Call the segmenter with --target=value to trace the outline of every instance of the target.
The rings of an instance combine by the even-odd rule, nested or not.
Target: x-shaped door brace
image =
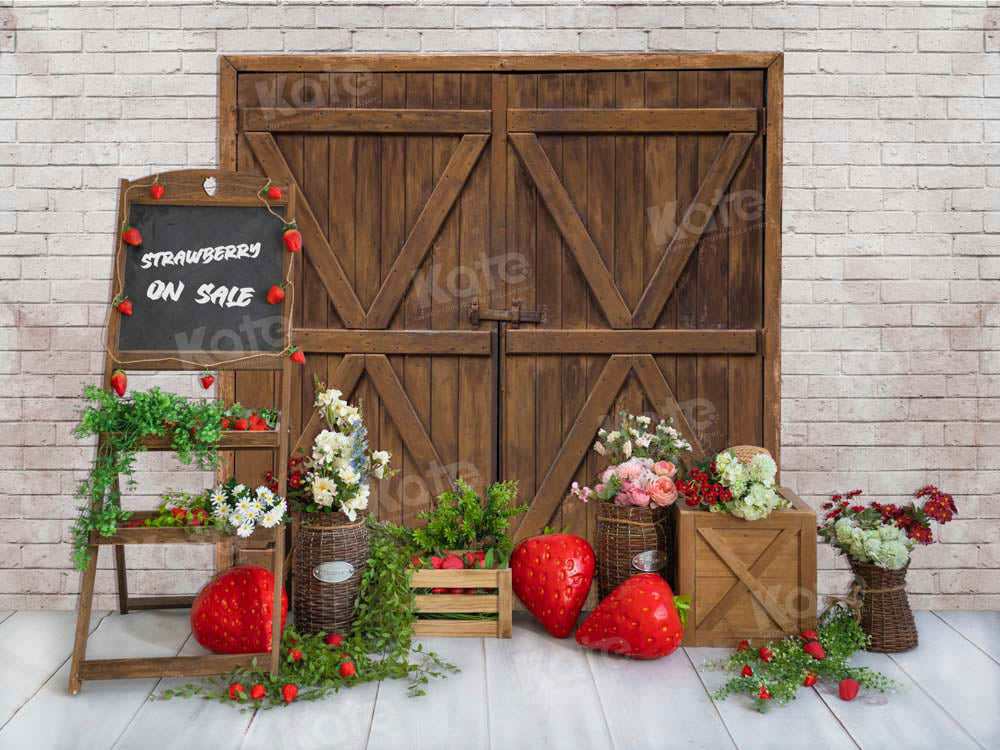
[[[355,390],[363,374],[367,373],[384,406],[398,431],[402,442],[417,463],[420,472],[431,491],[447,489],[439,486],[446,478],[450,487],[450,477],[423,423],[386,355],[382,354],[349,354],[344,356],[337,370],[331,379],[331,385],[340,389],[346,399]],[[291,454],[305,449],[323,424],[318,412],[314,412],[300,433]]]
[[[518,541],[535,533],[549,523],[578,467],[584,459],[592,441],[605,416],[611,411],[616,397],[625,383],[630,372],[635,372],[656,412],[674,418],[679,430],[692,445],[692,455],[698,460],[704,459],[705,453],[678,404],[670,387],[652,356],[648,354],[631,355],[616,354],[610,356],[571,427],[553,462],[538,488],[537,492],[515,535]]]
[[[756,134],[739,132],[729,134],[656,267],[634,311],[630,312],[606,264],[534,133],[512,133],[508,136],[582,272],[597,302],[612,328],[653,328],[683,270]]]
[[[247,141],[264,172],[275,182],[294,183],[302,199],[299,204],[296,218],[305,242],[306,256],[315,269],[344,325],[349,328],[386,328],[399,305],[481,154],[490,136],[483,134],[465,134],[462,138],[400,250],[369,310],[365,311],[323,231],[306,197],[270,132],[246,132]]]

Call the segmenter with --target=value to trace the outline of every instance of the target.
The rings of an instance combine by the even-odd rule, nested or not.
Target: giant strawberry
[[[568,534],[548,534],[527,539],[515,548],[511,557],[512,579],[514,593],[554,637],[563,638],[570,634],[578,619],[592,582],[595,568],[595,555],[589,543],[583,538]]]
[[[662,577],[654,573],[644,573],[630,577],[601,602],[580,627],[576,634],[577,642],[587,647],[642,659],[654,659],[670,654],[680,645],[683,633],[681,620],[675,605],[673,592]]]
[[[236,566],[213,578],[199,593],[191,609],[191,628],[197,643],[216,653],[233,654],[270,652],[272,644],[272,623],[274,584],[274,575],[263,568],[255,566]],[[284,628],[288,606],[286,593],[282,590],[281,624]]]

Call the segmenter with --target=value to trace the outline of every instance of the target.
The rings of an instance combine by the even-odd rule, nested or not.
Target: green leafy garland
[[[741,675],[729,679],[712,697],[721,701],[733,694],[743,693],[753,697],[757,711],[766,712],[773,703],[784,705],[794,699],[808,677],[823,680],[839,681],[846,678],[853,678],[863,687],[883,692],[898,688],[898,684],[884,675],[867,667],[854,667],[847,664],[850,658],[857,650],[866,648],[870,640],[848,609],[837,605],[827,612],[821,621],[816,634],[826,654],[822,660],[818,660],[802,649],[807,640],[799,636],[790,636],[784,640],[771,642],[761,649],[751,649],[747,643],[727,658],[706,665],[709,669],[735,672]],[[752,674],[743,674],[748,666]],[[762,694],[770,695],[770,699],[762,698]]]
[[[455,666],[412,644],[415,607],[410,581],[412,572],[410,561],[415,551],[409,530],[390,524],[377,522],[368,517],[370,555],[356,603],[356,618],[349,637],[335,647],[326,643],[326,633],[302,634],[289,625],[283,633],[280,646],[283,656],[279,674],[275,677],[259,665],[236,671],[224,677],[207,679],[198,685],[190,683],[179,689],[165,691],[158,696],[164,699],[196,696],[228,703],[237,702],[248,708],[284,705],[283,688],[291,683],[299,689],[295,700],[316,700],[342,688],[385,679],[408,679],[410,697],[425,695],[424,686],[433,678],[441,678],[458,671]],[[340,667],[347,662],[354,664],[355,674],[349,677],[341,676]],[[254,685],[263,685],[264,693],[258,700],[249,696]],[[237,683],[246,689],[231,696],[229,687]]]
[[[103,435],[92,471],[80,484],[76,494],[83,501],[72,532],[74,548],[73,557],[77,569],[84,570],[90,558],[88,548],[90,531],[95,530],[102,535],[112,535],[121,522],[127,520],[131,514],[121,508],[121,494],[116,481],[124,474],[129,489],[135,489],[135,458],[144,448],[142,442],[145,437],[172,434],[172,447],[181,461],[202,470],[212,470],[220,463],[216,447],[221,437],[221,418],[226,412],[221,402],[197,401],[153,388],[146,392],[135,392],[129,399],[120,399],[109,391],[88,385],[83,396],[90,403],[81,414],[81,420],[73,434],[80,438]]]
[[[435,510],[418,513],[419,517],[427,521],[426,527],[412,530],[412,539],[420,551],[433,552],[456,550],[495,548],[503,557],[508,557],[514,545],[508,531],[509,519],[527,510],[527,505],[515,505],[517,494],[517,481],[497,482],[489,485],[486,489],[485,501],[481,500],[473,488],[460,478],[456,482],[456,491],[448,491],[438,496]]]

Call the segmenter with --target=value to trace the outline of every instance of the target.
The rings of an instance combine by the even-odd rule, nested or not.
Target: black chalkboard
[[[133,316],[120,315],[118,351],[181,351],[202,352],[281,351],[284,345],[281,305],[270,305],[265,298],[270,287],[283,281],[283,222],[262,206],[200,205],[131,204],[127,223],[139,230],[143,241],[139,247],[123,246],[124,295],[134,303]],[[277,213],[284,215],[284,206],[272,206]]]

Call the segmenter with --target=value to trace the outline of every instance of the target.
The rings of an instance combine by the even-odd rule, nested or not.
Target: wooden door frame
[[[705,53],[638,53],[474,54],[436,55],[417,54],[329,55],[223,55],[219,57],[218,168],[236,170],[238,126],[237,83],[239,73],[300,73],[365,71],[375,73],[438,72],[528,73],[583,71],[759,69],[765,74],[765,116],[762,128],[766,134],[764,166],[764,327],[762,332],[763,368],[763,441],[780,466],[780,443],[781,225],[781,185],[783,122],[783,54],[779,52],[713,52]],[[506,143],[507,129],[504,75],[494,76],[493,138]],[[493,244],[504,245],[505,226],[492,227]],[[231,392],[228,376],[220,384],[221,393]],[[494,201],[503,197],[493,194]]]

